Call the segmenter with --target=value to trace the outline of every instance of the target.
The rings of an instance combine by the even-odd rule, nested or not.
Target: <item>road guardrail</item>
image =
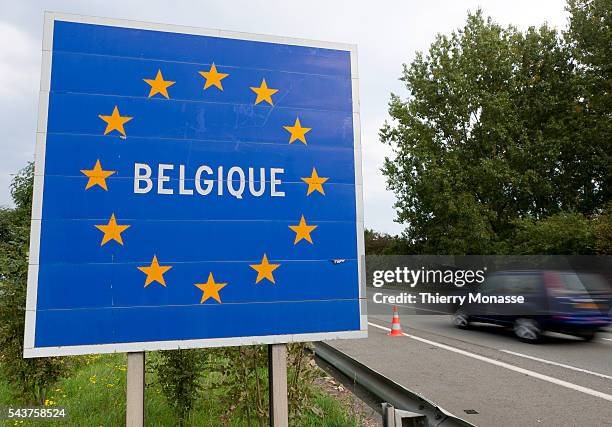
[[[418,424],[398,424],[402,425],[422,425],[430,427],[474,427],[476,426],[450,413],[417,393],[409,390],[344,353],[323,342],[315,342],[314,347],[316,356],[340,372],[355,384],[362,388],[376,399],[378,403],[383,404],[382,408],[391,406],[396,410],[406,411],[413,414],[415,419],[422,420],[423,415],[427,422]]]

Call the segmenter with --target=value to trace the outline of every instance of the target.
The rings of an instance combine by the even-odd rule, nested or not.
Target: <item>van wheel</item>
[[[596,333],[593,331],[586,331],[576,334],[580,339],[581,337],[584,341],[588,342],[592,341],[595,337]]]
[[[463,310],[459,309],[453,315],[452,321],[453,321],[454,326],[460,329],[465,329],[469,328],[469,324],[470,322],[469,317]]]
[[[515,334],[521,341],[531,343],[536,343],[540,341],[542,332],[538,323],[536,320],[527,318],[518,318],[514,323],[513,329]]]

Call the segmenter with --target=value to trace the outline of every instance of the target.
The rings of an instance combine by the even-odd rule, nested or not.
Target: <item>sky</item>
[[[9,185],[14,174],[34,157],[35,132],[40,74],[43,11],[51,11],[201,27],[358,44],[363,161],[365,226],[379,231],[394,234],[400,233],[405,226],[394,222],[394,194],[386,189],[385,179],[380,170],[385,157],[390,154],[390,148],[379,142],[378,132],[388,115],[387,106],[391,92],[404,97],[408,93],[399,79],[403,63],[411,63],[417,51],[426,51],[438,33],[447,34],[463,25],[468,12],[480,8],[501,25],[514,25],[521,29],[545,23],[560,29],[566,27],[567,17],[564,0],[383,0],[375,1],[311,0],[300,2],[289,0],[227,0],[223,1],[201,0],[93,0],[89,1],[43,0],[0,0],[0,205],[11,205]]]

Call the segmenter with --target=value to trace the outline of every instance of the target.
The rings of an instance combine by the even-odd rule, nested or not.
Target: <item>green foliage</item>
[[[604,213],[589,218],[579,213],[561,213],[536,221],[532,219],[521,219],[514,222],[516,228],[511,243],[512,254],[525,255],[581,255],[612,254],[612,203],[609,203]]]
[[[408,254],[408,246],[405,240],[398,236],[392,236],[386,233],[377,232],[371,229],[365,229],[364,237],[365,245],[365,251],[366,255],[391,255]]]
[[[595,222],[595,250],[597,254],[612,254],[612,202],[609,202],[606,207],[605,213],[599,216],[598,217]]]
[[[125,424],[125,408],[126,354],[110,354],[108,355],[92,355],[79,358],[79,365],[73,368],[70,376],[62,379],[49,390],[46,405],[64,407],[69,417],[65,425],[78,427],[85,426],[119,426]],[[247,420],[240,411],[234,411],[228,416],[230,406],[226,406],[229,390],[221,386],[210,387],[208,383],[210,376],[204,369],[200,375],[206,387],[194,405],[185,425],[214,427],[221,426],[243,427],[257,424],[255,419]],[[339,402],[318,390],[314,390],[312,404],[300,419],[293,419],[290,426],[357,426],[357,422]],[[147,426],[163,427],[178,425],[175,411],[164,395],[161,384],[158,380],[156,370],[150,369],[146,371],[145,422]],[[0,368],[0,407],[23,405],[23,402],[16,401],[10,392],[9,379]],[[161,356],[160,352],[149,352],[147,356],[147,364],[156,365]],[[35,427],[41,425],[40,421],[21,421],[14,424]]]
[[[245,419],[248,425],[268,425],[268,364],[267,345],[233,347],[199,350],[160,351],[159,357],[153,359],[151,364],[157,377],[156,383],[160,386],[168,403],[174,410],[181,423],[190,419],[189,415],[197,401],[208,396],[211,390],[224,390],[223,394],[218,397],[220,405],[226,409],[222,415],[223,424],[229,424],[232,419]],[[291,424],[297,424],[307,413],[312,403],[313,393],[313,380],[317,374],[306,344],[289,344],[288,349],[288,394]]]
[[[419,53],[411,65],[405,65],[402,78],[409,92],[406,100],[392,94],[389,111],[391,119],[380,131],[381,140],[393,148],[394,156],[386,159],[383,170],[389,187],[396,195],[397,220],[407,225],[405,235],[414,252],[436,254],[490,254],[513,253],[514,234],[521,231],[529,221],[536,221],[565,212],[574,212],[589,217],[600,213],[609,196],[610,133],[593,136],[593,123],[604,123],[604,117],[591,112],[589,101],[590,90],[584,84],[583,68],[571,49],[555,31],[545,25],[522,32],[512,27],[503,28],[479,12],[468,15],[465,27],[448,35],[439,35],[425,55]],[[609,128],[610,112],[608,108],[606,122],[597,129]],[[583,249],[588,253],[594,249],[590,246]],[[550,226],[543,225],[541,230],[550,230]]]
[[[352,416],[330,396],[320,393],[316,393],[313,397],[313,404],[311,410],[306,412],[299,422],[289,425],[298,425],[302,427],[319,427],[323,426],[332,427],[356,427],[364,425],[359,420]]]
[[[0,359],[5,375],[10,378],[14,394],[31,403],[44,404],[49,388],[66,372],[69,361],[65,359],[51,358],[23,359],[23,343],[25,319],[25,310],[28,264],[29,239],[33,178],[33,164],[28,164],[12,181],[11,192],[15,205],[14,209],[4,208],[0,209]]]
[[[581,62],[596,68],[599,72],[606,73],[612,72],[610,66],[612,62],[612,0],[568,0],[567,9],[572,17],[567,34],[569,42],[576,47],[575,55]]]
[[[267,346],[251,346],[215,349],[210,352],[208,362],[208,371],[216,373],[217,386],[223,388],[228,391],[224,399],[224,405],[229,409],[225,415],[225,420],[232,416],[238,416],[247,420],[251,423],[263,426],[268,423],[268,367]]]
[[[513,253],[521,255],[583,255],[596,253],[596,221],[592,221],[578,213],[562,213],[537,221],[526,219],[515,221],[516,229],[513,239]]]
[[[22,219],[29,221],[29,217],[25,217],[30,215],[32,203],[33,187],[34,164],[30,161],[23,169],[19,171],[12,181],[10,187],[11,195],[16,207],[15,212],[24,214],[23,215]]]
[[[612,194],[610,188],[612,157],[612,0],[569,0],[567,8],[571,16],[569,28],[565,33],[565,40],[577,65],[576,71],[581,91],[580,106],[584,124],[584,135],[592,144],[601,146],[605,156],[599,159],[602,168],[607,168],[608,173],[606,184],[602,189],[604,201],[612,200]]]
[[[248,420],[260,419],[260,424],[266,421],[267,413],[267,393],[266,384],[263,378],[267,370],[266,360],[263,356],[263,346],[255,346],[251,347],[237,347],[217,348],[201,350],[200,355],[200,361],[202,388],[204,398],[209,398],[212,390],[224,390],[223,394],[218,397],[218,404],[226,409],[221,415],[224,424],[228,424],[232,418],[244,416]]]
[[[288,396],[290,419],[295,423],[309,414],[310,410],[313,406],[313,399],[317,399],[313,387],[313,381],[318,375],[312,355],[312,349],[309,343],[288,344]]]
[[[206,381],[207,387],[225,390],[221,403],[227,410],[222,421],[227,424],[231,418],[238,418],[246,420],[247,425],[267,425],[269,421],[268,403],[268,362],[267,345],[231,347],[206,350]],[[288,395],[290,418],[290,425],[301,425],[302,420],[309,414],[308,409],[313,405],[313,381],[316,375],[311,353],[308,349],[307,344],[288,344]]]
[[[158,382],[168,403],[173,409],[177,417],[179,425],[183,426],[193,408],[195,403],[200,397],[202,388],[201,383],[201,376],[204,365],[204,358],[203,351],[198,349],[177,349],[179,350],[164,351],[160,352],[160,357],[153,362],[154,369],[156,370]]]

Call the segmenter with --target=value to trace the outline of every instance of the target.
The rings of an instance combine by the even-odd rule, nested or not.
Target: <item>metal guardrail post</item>
[[[382,406],[383,427],[426,427],[428,424],[426,416],[418,413],[397,409],[388,403],[384,402]]]
[[[381,404],[382,408],[382,421],[383,427],[396,427],[394,412],[394,407],[388,403],[384,402]]]

